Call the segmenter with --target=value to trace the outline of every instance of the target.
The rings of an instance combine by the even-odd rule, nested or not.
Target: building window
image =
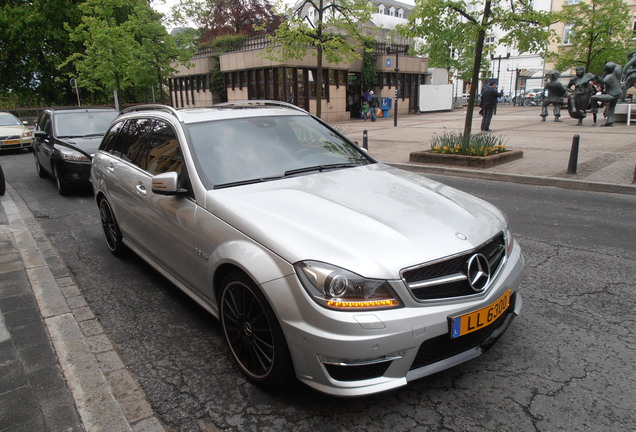
[[[384,14],[385,12],[385,6],[381,4],[380,4],[378,8],[378,13],[380,14]]]
[[[489,36],[487,36],[484,41],[486,45],[494,45],[496,41],[496,40],[495,36],[491,35]]]
[[[571,24],[566,24],[564,28],[563,37],[563,44],[566,45],[571,45],[571,40],[573,36],[573,25]]]
[[[571,4],[569,5],[576,4],[577,4],[581,1],[579,0],[567,0],[567,4]]]
[[[399,9],[397,12],[397,16],[400,18],[404,18],[404,13],[403,9]]]

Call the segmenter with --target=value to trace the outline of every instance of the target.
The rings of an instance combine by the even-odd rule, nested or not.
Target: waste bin
[[[390,98],[382,98],[381,107],[383,114],[383,118],[388,118],[389,116],[389,110],[391,109],[392,103],[392,99]]]

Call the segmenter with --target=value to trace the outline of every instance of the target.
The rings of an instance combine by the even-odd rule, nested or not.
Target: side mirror
[[[178,174],[173,171],[162,173],[157,175],[153,177],[151,181],[152,189],[153,193],[161,195],[183,195],[188,191],[179,187]]]
[[[34,133],[34,137],[38,138],[43,139],[48,137],[47,133],[44,131],[35,131]]]

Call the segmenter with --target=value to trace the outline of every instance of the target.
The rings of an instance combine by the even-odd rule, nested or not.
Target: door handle
[[[113,164],[111,164],[113,163],[109,164],[106,168],[108,172],[113,173],[114,173],[115,169]]]
[[[145,197],[147,193],[145,185],[140,183],[136,185],[137,193],[140,195]]]

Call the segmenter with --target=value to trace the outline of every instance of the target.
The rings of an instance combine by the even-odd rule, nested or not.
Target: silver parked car
[[[33,137],[33,131],[27,125],[27,121],[21,121],[11,113],[5,112],[0,112],[0,150],[17,149],[23,149],[21,148],[31,149]]]
[[[290,104],[263,102],[221,104],[210,108],[178,110],[163,106],[138,106],[116,118],[92,161],[91,177],[108,247],[116,255],[130,248],[220,320],[232,356],[241,371],[255,383],[274,387],[294,376],[316,390],[340,396],[358,396],[387,390],[478,357],[499,338],[522,308],[519,291],[524,261],[503,214],[490,204],[432,180],[379,163],[329,125]]]

